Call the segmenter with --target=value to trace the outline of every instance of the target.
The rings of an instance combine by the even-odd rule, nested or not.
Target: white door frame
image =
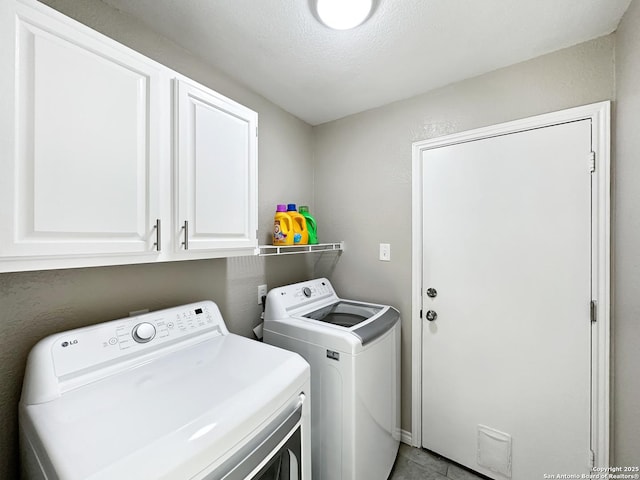
[[[422,180],[422,152],[426,150],[564,123],[588,119],[592,122],[592,148],[595,155],[595,171],[592,178],[592,298],[597,304],[597,321],[592,326],[592,380],[591,443],[594,454],[594,466],[609,466],[610,444],[610,253],[610,101],[593,104],[527,118],[413,143],[412,190],[412,411],[412,425],[411,442],[413,446],[422,447],[422,333],[423,321],[421,317],[422,301],[422,255],[423,235]],[[585,159],[585,168],[589,168],[589,159]]]

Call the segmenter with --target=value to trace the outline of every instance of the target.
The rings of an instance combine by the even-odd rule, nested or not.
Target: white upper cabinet
[[[177,191],[176,217],[180,241],[175,244],[180,252],[215,250],[231,254],[249,250],[254,251],[257,246],[257,113],[184,78],[175,79],[175,88],[177,112],[176,137],[176,176],[175,183]]]
[[[14,180],[11,191],[3,191],[3,225],[12,225],[13,229],[2,229],[1,251],[3,256],[74,255],[153,252],[155,221],[160,218],[158,168],[161,157],[161,125],[170,121],[163,101],[162,71],[154,64],[123,49],[114,48],[64,24],[25,9],[17,20],[15,155],[4,159],[3,171],[9,173]]]
[[[16,47],[0,49],[0,65],[7,74],[0,83],[0,271],[12,271],[192,259],[254,253],[257,242],[257,114],[33,0],[0,1],[0,44]]]

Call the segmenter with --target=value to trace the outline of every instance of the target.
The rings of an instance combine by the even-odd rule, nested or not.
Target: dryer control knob
[[[303,291],[304,296],[308,298],[311,297],[312,293],[311,289],[309,287],[305,287],[304,286]]]
[[[146,343],[150,341],[154,338],[156,334],[156,330],[153,324],[146,322],[139,324],[135,326],[132,332],[132,335],[135,341],[139,343]]]

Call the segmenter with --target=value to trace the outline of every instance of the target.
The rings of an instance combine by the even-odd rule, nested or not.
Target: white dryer
[[[214,302],[205,301],[52,335],[39,342],[30,353],[19,409],[23,479],[92,480],[155,480],[310,479],[309,420],[309,365],[298,355],[229,333]]]
[[[390,306],[340,299],[327,279],[322,278],[270,290],[267,296],[264,327],[265,342],[299,353],[311,364],[311,425],[312,471],[314,480],[386,480],[394,464],[400,441],[400,319],[399,312]]]

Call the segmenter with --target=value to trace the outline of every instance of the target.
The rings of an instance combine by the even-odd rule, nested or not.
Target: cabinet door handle
[[[185,220],[183,225],[182,230],[184,230],[184,240],[181,245],[183,245],[185,250],[189,249],[188,237],[189,233],[188,228],[188,220]]]
[[[161,251],[161,220],[157,219],[154,228],[156,232],[156,241],[153,245],[156,249],[157,252]]]

